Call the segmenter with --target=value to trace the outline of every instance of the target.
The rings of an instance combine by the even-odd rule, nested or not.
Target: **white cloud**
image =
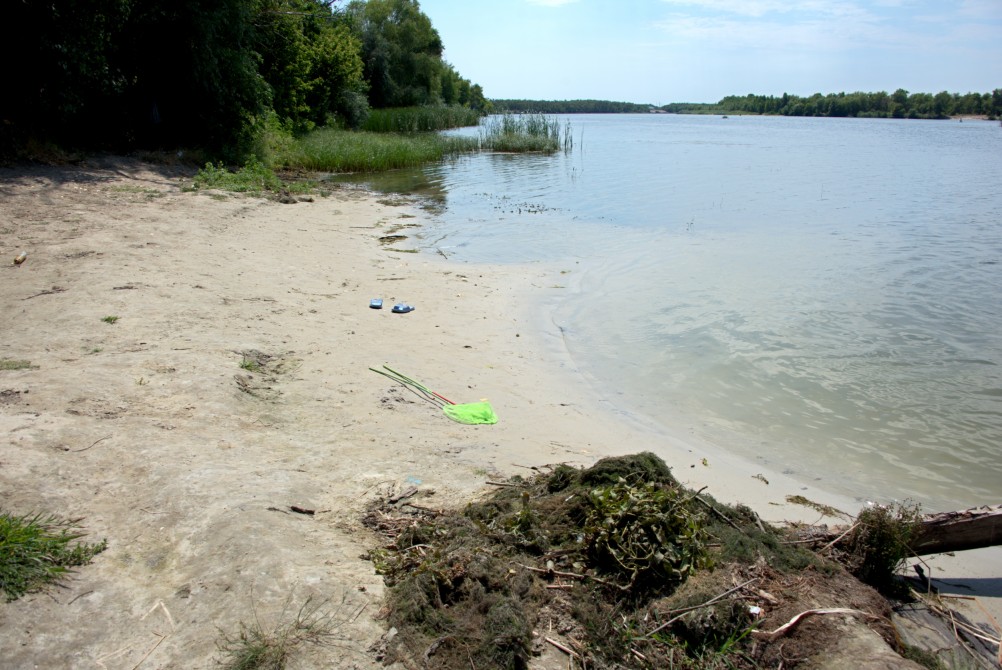
[[[888,48],[915,44],[915,37],[907,35],[907,29],[895,22],[888,22],[888,16],[876,13],[858,3],[849,1],[811,0],[661,0],[675,8],[675,12],[656,23],[655,27],[673,39],[712,46],[717,49],[751,49],[760,51],[836,52],[878,46]]]
[[[525,0],[530,4],[549,7],[557,7],[565,5],[572,4],[579,0]]]
[[[729,14],[745,17],[758,18],[768,15],[860,16],[871,16],[869,12],[854,2],[830,0],[662,0],[663,3],[706,13]]]
[[[760,21],[750,22],[740,20],[677,16],[658,23],[658,27],[672,38],[717,45],[720,50],[749,49],[799,49],[821,50],[834,48],[838,45],[833,39],[830,25],[823,22],[802,23],[795,25],[771,21]]]

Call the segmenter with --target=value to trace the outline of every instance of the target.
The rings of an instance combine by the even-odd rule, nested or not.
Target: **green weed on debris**
[[[369,554],[388,586],[389,623],[398,629],[399,658],[422,658],[436,668],[525,668],[543,641],[533,630],[553,628],[582,646],[570,649],[584,667],[635,668],[754,667],[747,654],[751,618],[745,601],[725,598],[714,604],[694,607],[729,589],[739,560],[751,561],[761,570],[802,569],[819,561],[812,553],[781,542],[779,531],[763,525],[749,508],[730,508],[678,484],[665,463],[651,453],[605,459],[582,471],[560,465],[529,478],[514,477],[493,495],[454,514],[422,513],[418,507],[394,516],[394,509],[374,508],[365,521],[389,540],[385,546]]]

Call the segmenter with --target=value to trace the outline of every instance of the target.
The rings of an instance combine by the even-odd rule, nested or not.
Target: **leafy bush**
[[[41,514],[14,516],[8,513],[0,513],[0,588],[9,603],[27,593],[39,590],[50,584],[56,584],[69,572],[69,568],[87,564],[97,554],[107,547],[106,541],[91,544],[81,542],[71,545],[76,540],[84,536],[83,532],[74,532],[73,528],[79,520],[62,520],[55,516]]]
[[[238,192],[260,193],[265,190],[279,190],[283,185],[274,172],[255,157],[251,157],[242,168],[234,172],[229,171],[220,163],[215,165],[208,163],[198,172],[193,181],[194,189],[217,189]]]
[[[841,548],[848,553],[847,566],[860,580],[879,588],[887,588],[891,586],[894,574],[904,560],[912,554],[909,545],[915,536],[921,517],[918,506],[913,504],[895,504],[886,506],[875,505],[862,510],[858,516],[853,530],[841,544]]]

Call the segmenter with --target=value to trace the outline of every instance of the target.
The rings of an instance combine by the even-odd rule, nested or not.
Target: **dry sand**
[[[680,478],[728,502],[745,501],[771,521],[803,517],[804,509],[784,504],[785,495],[797,494],[838,506],[848,503],[776,473],[762,473],[720,451],[697,450],[610,406],[577,374],[545,309],[568,281],[555,266],[485,267],[455,263],[430,254],[406,253],[408,239],[387,248],[378,238],[390,234],[410,235],[421,214],[415,206],[348,189],[294,205],[238,195],[182,192],[182,172],[112,157],[80,167],[0,171],[0,240],[3,319],[0,359],[31,361],[28,369],[0,371],[0,505],[8,512],[44,511],[77,518],[92,540],[107,538],[108,549],[57,589],[0,605],[0,657],[9,668],[212,668],[221,631],[236,633],[242,622],[269,627],[310,596],[341,604],[337,647],[308,651],[298,667],[381,668],[367,650],[385,631],[379,619],[383,582],[362,555],[378,541],[358,521],[370,502],[416,485],[426,507],[459,506],[490,487],[485,482],[556,462],[588,466],[601,456],[654,450],[666,460]],[[502,420],[495,426],[466,426],[449,421],[433,404],[367,369],[387,364],[459,403],[489,398]],[[953,577],[994,577],[982,566],[949,568]],[[240,368],[251,351],[267,365],[257,373]],[[410,314],[390,313],[396,301],[416,306]],[[29,254],[23,266],[9,264],[21,249]],[[384,310],[368,309],[376,296],[384,299]],[[291,505],[315,511],[313,516],[292,512]]]

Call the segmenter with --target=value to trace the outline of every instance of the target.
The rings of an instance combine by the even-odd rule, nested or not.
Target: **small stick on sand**
[[[90,445],[86,447],[80,449],[72,450],[68,450],[75,453],[86,451],[95,446],[99,443],[112,437],[112,435],[108,435],[97,440]]]

